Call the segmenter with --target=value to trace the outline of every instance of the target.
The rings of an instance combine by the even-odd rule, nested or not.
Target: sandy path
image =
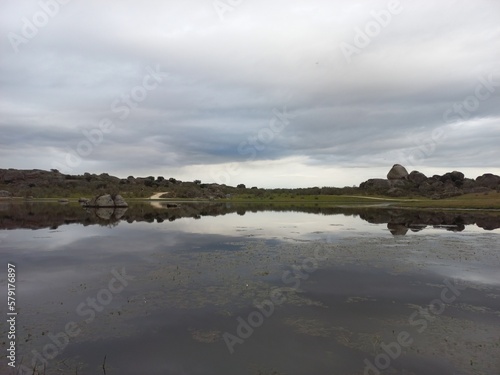
[[[161,198],[160,197],[165,194],[169,194],[169,192],[159,192],[161,193],[157,193],[149,197],[149,199],[163,199]]]
[[[384,197],[380,197],[362,196],[354,196],[346,195],[343,197],[359,198],[376,200],[391,201],[420,201],[422,200],[417,199],[397,198],[398,197],[391,198],[393,197],[388,198]]]

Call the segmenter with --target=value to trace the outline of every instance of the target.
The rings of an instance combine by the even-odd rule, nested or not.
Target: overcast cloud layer
[[[55,168],[67,173],[108,173],[124,177],[149,175],[267,187],[338,186],[358,184],[370,177],[384,177],[394,162],[430,175],[459,169],[472,178],[486,172],[500,173],[500,2],[493,0],[471,1],[388,1],[267,0],[196,0],[184,1],[80,0],[0,1],[0,168],[43,169]]]

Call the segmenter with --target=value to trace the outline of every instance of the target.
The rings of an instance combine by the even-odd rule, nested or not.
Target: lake
[[[379,206],[335,207],[281,204],[183,203],[173,208],[156,201],[132,204],[127,210],[87,211],[75,204],[11,203],[3,200],[0,204],[0,252],[2,257],[1,290],[7,294],[7,263],[16,265],[16,370],[9,367],[5,355],[0,361],[1,374],[36,374],[249,374],[253,375],[310,374],[426,374],[500,374],[500,213],[402,210]],[[8,349],[8,323],[2,323],[2,350]]]

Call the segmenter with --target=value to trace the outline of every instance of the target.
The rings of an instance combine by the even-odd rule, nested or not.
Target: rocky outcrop
[[[79,195],[89,197],[110,192],[125,194],[138,198],[146,198],[159,191],[169,191],[171,198],[225,198],[227,193],[242,193],[243,188],[238,189],[231,186],[215,184],[204,184],[197,180],[190,182],[185,182],[172,178],[166,178],[162,176],[136,177],[120,178],[104,173],[99,174],[87,173],[80,175],[65,174],[53,169],[49,171],[33,169],[29,170],[5,169],[0,169],[0,190],[8,190],[13,196],[22,197],[33,196],[37,198],[56,198]]]
[[[79,200],[88,213],[98,219],[108,221],[115,221],[120,219],[125,213],[127,211],[128,205],[121,195],[104,194],[104,195],[97,196],[90,200],[87,200],[83,198]]]
[[[406,168],[399,164],[394,164],[393,166],[387,175],[387,179],[390,180],[403,180],[408,179],[408,175],[409,175],[406,169]]]
[[[83,202],[83,206],[89,208],[121,208],[128,207],[128,205],[125,201],[121,195],[116,195],[104,194],[94,198],[89,201]]]
[[[390,184],[388,180],[384,179],[370,179],[360,184],[360,188],[367,189],[382,190],[386,190],[390,188]]]
[[[406,168],[396,163],[391,169],[387,175],[388,179],[370,179],[360,184],[360,189],[371,194],[378,194],[398,197],[416,195],[437,199],[446,198],[471,193],[486,193],[493,190],[500,190],[500,176],[488,173],[473,179],[466,178],[462,172],[456,171],[449,172],[442,175],[435,175],[428,177],[424,174],[418,171],[413,171],[408,174]]]
[[[444,175],[439,177],[439,180],[445,184],[451,185],[449,183],[455,187],[461,187],[463,183],[465,177],[463,173],[457,171],[453,171],[445,174]]]
[[[500,176],[495,175],[490,173],[486,173],[476,178],[476,182],[477,186],[491,188],[491,189],[500,187]]]
[[[418,185],[422,183],[426,180],[427,180],[427,176],[424,174],[418,171],[412,171],[408,176],[408,180]]]

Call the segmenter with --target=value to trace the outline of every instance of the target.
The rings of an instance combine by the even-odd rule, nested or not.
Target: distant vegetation
[[[69,175],[60,173],[56,170],[47,171],[37,170],[30,170],[0,169],[0,191],[5,191],[16,197],[52,198],[63,197],[70,198],[89,197],[104,193],[115,194],[120,194],[125,198],[147,198],[159,192],[168,192],[167,198],[194,199],[218,199],[239,196],[245,196],[249,198],[269,198],[277,194],[282,194],[291,196],[353,194],[358,192],[358,188],[351,188],[315,187],[299,189],[265,189],[256,187],[248,188],[242,183],[235,187],[224,185],[204,183],[200,180],[188,181],[181,181],[172,177],[167,178],[163,176],[136,177],[132,176],[122,179],[110,175],[106,173],[100,174]]]
[[[428,177],[417,171],[408,172],[403,166],[396,164],[390,170],[386,179],[371,179],[361,183],[359,187],[324,187],[263,189],[255,186],[249,188],[244,184],[230,186],[211,183],[204,183],[200,180],[188,181],[181,181],[173,177],[156,176],[119,178],[105,173],[99,174],[67,175],[57,171],[0,169],[0,199],[11,196],[29,198],[88,198],[103,194],[121,194],[125,199],[148,198],[159,193],[165,193],[161,198],[182,199],[201,199],[205,200],[228,199],[239,201],[286,202],[336,203],[340,204],[360,201],[362,197],[397,199],[415,198],[420,203],[414,202],[413,205],[422,205],[424,201],[439,200],[444,203],[426,204],[430,207],[441,207],[450,202],[447,198],[464,197],[463,199],[453,201],[453,207],[470,207],[474,200],[474,207],[483,208],[499,208],[500,176],[487,173],[474,179],[466,178],[463,173],[455,171],[444,174]],[[334,197],[344,196],[340,200]]]

